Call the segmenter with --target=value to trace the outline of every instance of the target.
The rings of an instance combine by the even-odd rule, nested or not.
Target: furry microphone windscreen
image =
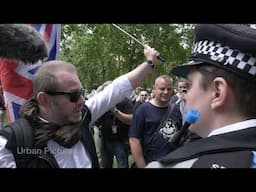
[[[48,53],[47,46],[40,33],[39,34],[36,30],[29,26],[24,24],[0,24],[0,57],[8,59],[12,59],[20,61],[24,63],[25,64],[34,64],[40,60],[42,60],[48,57]]]

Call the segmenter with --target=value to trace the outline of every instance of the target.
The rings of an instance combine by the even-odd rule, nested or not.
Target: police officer
[[[186,95],[186,110],[195,109],[199,111],[201,115],[200,119],[188,128],[193,132],[204,138],[188,143],[155,162],[150,163],[147,167],[194,168],[243,168],[256,167],[256,138],[256,104],[255,100],[256,96],[256,30],[247,25],[235,24],[200,24],[195,26],[195,43],[191,60],[186,64],[173,68],[172,73],[178,76],[186,77],[189,80],[190,88]]]

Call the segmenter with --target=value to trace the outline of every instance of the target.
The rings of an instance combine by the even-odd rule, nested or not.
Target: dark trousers
[[[103,144],[102,158],[103,168],[112,168],[113,166],[114,155],[116,157],[118,168],[127,168],[129,167],[128,162],[128,155],[129,157],[128,147],[126,143],[121,141],[104,141]]]

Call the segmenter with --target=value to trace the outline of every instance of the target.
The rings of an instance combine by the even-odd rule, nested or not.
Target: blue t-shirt
[[[156,160],[163,156],[167,154],[175,148],[169,141],[172,137],[176,131],[180,129],[182,125],[182,117],[178,106],[174,106],[174,108],[167,123],[162,127],[158,130],[157,130],[160,123],[163,117],[167,111],[168,107],[163,108],[154,106],[150,102],[146,102],[139,106],[135,112],[133,116],[132,123],[129,130],[129,137],[134,137],[140,139],[145,160],[147,163],[151,161]]]

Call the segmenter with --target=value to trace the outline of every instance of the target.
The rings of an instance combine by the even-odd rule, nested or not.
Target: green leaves
[[[100,84],[108,80],[112,80],[117,77],[131,70],[144,61],[143,47],[125,34],[110,24],[66,24],[62,26],[61,53],[61,59],[72,63],[78,66],[80,78],[85,87],[90,88],[93,83],[98,83]],[[171,68],[176,65],[186,62],[190,56],[193,38],[193,25],[179,24],[120,24],[120,26],[130,34],[134,35],[138,39],[149,44],[150,46],[155,48],[165,57],[166,61],[156,68],[156,71],[144,81],[144,87],[151,87],[155,77],[161,74],[168,74]]]

